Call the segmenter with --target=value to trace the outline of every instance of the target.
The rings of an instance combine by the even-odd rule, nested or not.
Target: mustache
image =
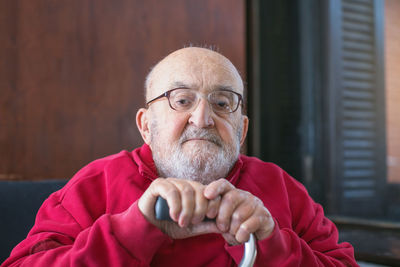
[[[210,131],[210,130],[189,127],[185,129],[180,138],[179,143],[182,144],[187,141],[191,139],[203,139],[214,143],[219,146],[222,146],[223,143],[221,137],[217,134]]]

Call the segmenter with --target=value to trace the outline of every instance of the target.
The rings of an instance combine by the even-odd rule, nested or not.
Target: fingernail
[[[171,218],[175,221],[177,221],[175,222],[179,221],[180,217],[179,219],[179,213],[173,213]]]
[[[179,218],[179,224],[181,227],[185,227],[187,222],[186,221],[184,218]]]

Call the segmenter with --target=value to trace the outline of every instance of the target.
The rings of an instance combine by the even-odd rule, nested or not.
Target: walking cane
[[[256,256],[257,252],[256,247],[256,243],[255,238],[253,234],[250,234],[250,236],[249,240],[245,243],[245,247],[243,255],[241,261],[239,265],[241,267],[252,267],[254,263]],[[166,200],[161,197],[158,197],[155,206],[155,216],[157,220],[167,220],[172,221],[172,220],[169,214],[169,208],[167,203]]]

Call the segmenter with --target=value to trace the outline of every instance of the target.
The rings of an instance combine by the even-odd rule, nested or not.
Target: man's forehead
[[[171,54],[158,63],[151,72],[148,78],[147,87],[149,98],[153,97],[164,92],[169,89],[180,87],[189,87],[189,88],[213,90],[223,87],[229,87],[229,89],[242,93],[243,89],[242,81],[236,69],[230,61],[219,53],[203,48],[186,48],[177,51]]]

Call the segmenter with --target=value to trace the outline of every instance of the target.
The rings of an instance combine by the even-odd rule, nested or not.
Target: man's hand
[[[269,237],[275,226],[275,224],[267,208],[263,205],[262,201],[248,192],[236,188],[225,179],[220,179],[209,184],[204,191],[204,196],[208,199],[213,199],[218,196],[222,196],[216,221],[218,229],[222,232],[224,237],[228,243],[233,244],[246,242],[250,238],[250,233],[254,233],[258,241]]]
[[[143,194],[139,200],[138,207],[147,220],[156,226],[162,231],[174,239],[186,238],[192,236],[209,233],[220,233],[214,222],[202,222],[205,217],[212,218],[216,218],[221,197],[217,196],[212,199],[205,199],[204,194],[205,186],[200,183],[192,181],[172,178],[159,178],[154,180],[147,190]],[[170,216],[174,222],[162,221],[155,220],[154,209],[155,203],[158,196],[162,197],[167,201],[170,211]]]
[[[152,183],[139,200],[138,205],[140,210],[149,222],[158,227],[162,231],[174,239],[185,238],[202,234],[211,233],[221,233],[228,243],[233,245],[246,242],[249,239],[250,233],[255,233],[257,239],[261,240],[266,238],[270,235],[274,228],[274,222],[269,212],[264,206],[261,200],[247,192],[236,188],[225,179],[220,179],[206,186],[193,181],[171,178],[158,178]],[[167,202],[170,209],[170,216],[175,222],[158,221],[155,219],[154,210],[155,203],[158,196],[163,197]],[[217,220],[214,222],[201,222],[206,217]]]

